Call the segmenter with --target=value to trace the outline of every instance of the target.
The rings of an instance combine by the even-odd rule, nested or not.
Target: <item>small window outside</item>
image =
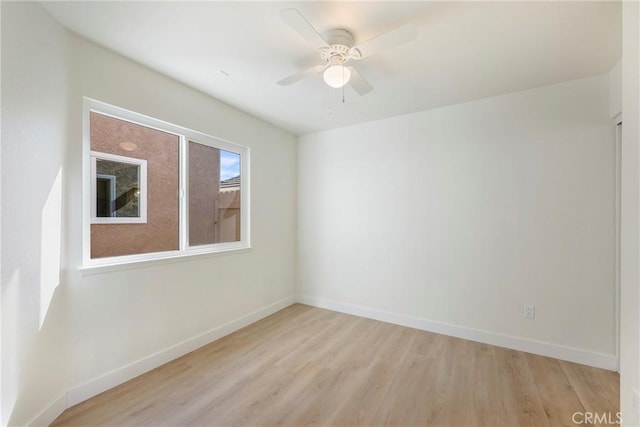
[[[245,147],[103,103],[85,98],[84,146],[83,233],[83,269],[241,249],[249,248],[249,197],[248,180],[249,150]]]
[[[92,172],[92,224],[103,223],[147,223],[147,160],[138,159],[97,152],[91,152]]]

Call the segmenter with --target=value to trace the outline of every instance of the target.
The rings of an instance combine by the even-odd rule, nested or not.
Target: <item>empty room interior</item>
[[[2,1],[1,6],[1,278],[0,417],[2,426],[163,425],[169,426],[304,425],[363,426],[509,426],[610,425],[640,426],[640,5],[638,1],[397,1],[202,2]]]

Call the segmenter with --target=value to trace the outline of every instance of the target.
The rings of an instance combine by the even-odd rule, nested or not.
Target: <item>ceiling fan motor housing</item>
[[[356,49],[352,49],[354,42],[354,37],[349,31],[342,29],[333,29],[323,34],[323,38],[327,41],[330,47],[320,49],[322,61],[326,64],[343,64],[350,59],[360,59],[360,52]]]

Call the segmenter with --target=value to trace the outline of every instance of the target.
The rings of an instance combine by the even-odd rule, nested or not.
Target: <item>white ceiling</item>
[[[609,71],[621,57],[621,6],[619,1],[447,2],[382,2],[376,1],[336,2],[88,2],[46,2],[42,5],[61,23],[82,36],[236,107],[299,135],[570,80]],[[361,97],[348,86],[345,90],[346,103],[341,104],[341,89],[329,89],[318,75],[290,86],[279,86],[275,82],[308,66],[320,63],[316,51],[280,19],[279,11],[292,7],[298,9],[321,32],[340,27],[352,31],[358,43],[408,22],[416,24],[419,36],[413,41],[353,64],[376,89]]]

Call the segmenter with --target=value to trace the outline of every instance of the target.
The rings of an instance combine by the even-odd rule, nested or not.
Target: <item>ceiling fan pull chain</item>
[[[341,88],[342,92],[342,103],[344,104],[345,102],[344,89],[346,85],[345,78],[345,71],[344,62],[342,65],[343,80],[343,84]]]

